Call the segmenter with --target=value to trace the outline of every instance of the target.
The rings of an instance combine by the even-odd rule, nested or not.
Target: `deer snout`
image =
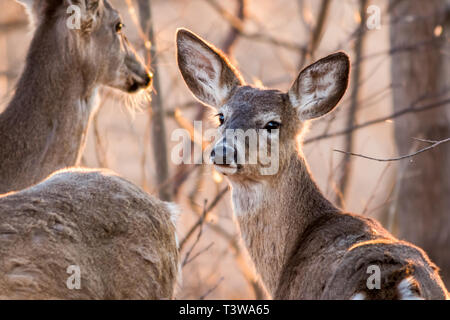
[[[153,78],[153,74],[151,72],[147,71],[141,75],[139,75],[135,73],[133,73],[132,77],[132,81],[128,91],[132,93],[136,92],[141,89],[146,89],[150,87],[152,83]]]
[[[144,79],[143,83],[146,88],[148,88],[152,83],[153,78],[153,74],[151,72],[147,71],[146,74],[143,79]]]
[[[129,86],[128,91],[131,93],[135,92],[141,89],[146,89],[150,87],[153,79],[153,75],[145,66],[135,55],[132,55],[126,58],[126,66],[128,70],[129,76]]]
[[[218,143],[212,150],[210,156],[211,162],[216,165],[227,166],[233,166],[233,167],[237,166],[237,152],[235,148],[225,143]]]

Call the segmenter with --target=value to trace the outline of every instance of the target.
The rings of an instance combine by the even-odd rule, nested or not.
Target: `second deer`
[[[78,164],[84,147],[89,122],[97,107],[97,92],[100,85],[109,86],[132,94],[151,85],[151,75],[146,67],[137,56],[122,31],[123,24],[119,13],[105,0],[22,0],[34,22],[36,29],[27,56],[25,67],[12,100],[0,117],[0,194],[14,190],[18,190],[37,183],[56,170]],[[80,10],[79,24],[69,24],[71,5]]]
[[[343,53],[336,53],[320,60],[301,71],[288,92],[255,88],[245,84],[242,77],[219,50],[188,30],[182,29],[177,32],[178,64],[187,86],[200,101],[216,110],[219,121],[219,131],[222,137],[214,147],[211,157],[216,169],[226,175],[232,187],[232,203],[242,236],[257,270],[270,295],[277,299],[445,299],[448,294],[438,273],[438,269],[421,249],[411,244],[394,238],[376,221],[359,215],[343,212],[326,199],[314,182],[297,138],[307,126],[309,120],[320,117],[333,110],[346,91],[350,67],[349,58]],[[237,159],[246,158],[249,152],[245,141],[227,139],[226,130],[258,130],[268,142],[270,148],[278,144],[278,172],[269,175],[265,174],[261,164],[238,163]],[[379,287],[373,287],[370,278],[372,270],[379,270]]]
[[[180,270],[179,264],[175,222],[178,214],[173,204],[161,201],[149,195],[133,184],[109,171],[101,170],[66,169],[55,173],[41,183],[26,189],[0,196],[0,300],[5,299],[172,299]]]

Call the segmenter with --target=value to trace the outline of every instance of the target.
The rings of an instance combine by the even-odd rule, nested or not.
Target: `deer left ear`
[[[190,31],[185,29],[179,29],[177,32],[177,60],[180,71],[187,85],[196,98],[208,106],[218,109],[229,98],[233,90],[244,83],[240,73],[236,70],[222,53],[212,45]]]
[[[340,52],[326,57],[307,67],[301,72],[288,93],[291,104],[297,111],[300,119],[303,121],[320,117],[334,109],[344,94],[348,86],[350,66],[349,57],[344,53]]]

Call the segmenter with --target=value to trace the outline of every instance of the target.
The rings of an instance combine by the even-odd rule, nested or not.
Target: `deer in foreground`
[[[436,267],[422,250],[409,243],[396,239],[374,220],[341,211],[325,198],[312,178],[298,138],[307,126],[309,120],[323,116],[334,109],[346,91],[350,65],[348,56],[343,53],[335,53],[318,61],[301,71],[288,92],[261,89],[246,85],[239,73],[219,50],[188,30],[180,29],[177,34],[177,56],[179,68],[188,87],[199,100],[217,112],[219,121],[219,132],[222,136],[212,149],[211,160],[217,170],[227,176],[232,189],[232,205],[242,236],[257,270],[269,294],[276,299],[445,299],[448,295]],[[270,147],[277,142],[279,151],[278,171],[271,175],[261,174],[261,164],[236,163],[240,152],[246,152],[246,142],[226,139],[224,131],[256,129],[264,134]],[[369,281],[373,268],[379,268],[379,288],[368,285]]]
[[[0,193],[21,189],[39,182],[55,170],[78,164],[84,147],[89,122],[97,107],[97,94],[99,86],[103,85],[118,89],[128,93],[133,93],[149,87],[151,83],[151,74],[137,56],[122,32],[123,25],[120,16],[107,0],[22,0],[28,11],[36,28],[27,56],[25,67],[11,101],[0,117]],[[79,30],[76,24],[71,28],[68,19],[72,17],[68,6],[76,6],[80,9]]]
[[[176,208],[173,204],[161,201],[149,195],[131,183],[105,170],[62,169],[42,182],[27,189],[0,195],[0,299],[169,299],[173,297],[179,271],[177,242],[175,232]]]

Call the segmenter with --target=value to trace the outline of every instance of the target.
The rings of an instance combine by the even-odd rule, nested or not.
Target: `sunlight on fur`
[[[126,93],[118,90],[105,87],[101,89],[100,94],[102,98],[101,104],[103,104],[110,99],[114,101],[119,101],[122,109],[123,107],[133,120],[137,113],[141,113],[147,109],[152,101],[151,96],[153,90],[150,88],[146,90],[140,90],[139,92],[132,94]]]

